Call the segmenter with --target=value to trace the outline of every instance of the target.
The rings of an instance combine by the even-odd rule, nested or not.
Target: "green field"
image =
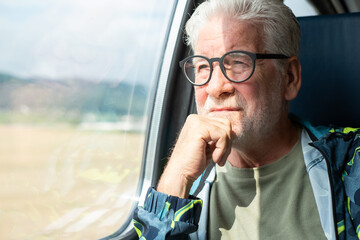
[[[134,200],[140,172],[143,147],[144,135],[139,133],[109,132],[82,130],[74,126],[62,125],[20,125],[2,124],[0,130],[0,239],[14,240],[21,239],[97,239],[105,236],[117,230],[128,216]]]

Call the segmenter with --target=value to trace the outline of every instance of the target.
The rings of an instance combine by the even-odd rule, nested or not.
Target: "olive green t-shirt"
[[[256,168],[242,169],[233,167],[227,162],[224,167],[216,166],[217,170],[217,176],[211,190],[210,201],[208,231],[208,239],[215,240],[223,239],[268,240],[283,240],[326,239],[320,223],[320,219],[316,205],[310,182],[305,166],[300,141],[298,141],[291,151],[284,157],[270,164]]]

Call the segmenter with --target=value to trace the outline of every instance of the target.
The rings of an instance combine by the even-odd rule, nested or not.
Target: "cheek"
[[[204,88],[195,88],[195,99],[198,113],[201,114],[202,114],[203,109],[207,98],[206,90],[205,92]]]
[[[277,72],[272,68],[266,68],[262,65],[255,74],[252,77],[252,78],[245,82],[240,84],[236,90],[242,95],[247,104],[248,108],[248,114],[258,112],[263,110],[268,107],[272,105],[272,101],[275,95],[279,95],[280,89],[281,87],[279,83]]]
[[[260,99],[262,94],[261,93],[261,89],[255,81],[251,82],[250,83],[250,79],[248,82],[240,83],[236,86],[235,87],[235,91],[238,96],[238,98],[240,98],[243,105],[243,106],[247,108],[245,110],[256,108],[257,103]]]

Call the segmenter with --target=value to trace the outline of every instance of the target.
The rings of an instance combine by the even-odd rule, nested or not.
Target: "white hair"
[[[292,11],[280,0],[207,0],[198,6],[193,14],[186,24],[186,42],[194,50],[196,46],[199,32],[205,24],[215,16],[224,16],[232,18],[235,20],[245,21],[258,27],[262,30],[265,51],[269,53],[283,54],[287,56],[298,56],[299,54],[300,28],[297,20]]]

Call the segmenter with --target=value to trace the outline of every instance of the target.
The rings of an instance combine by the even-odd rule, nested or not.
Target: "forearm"
[[[188,234],[196,231],[202,206],[202,201],[188,194],[189,193],[194,181],[200,176],[212,160],[219,165],[225,164],[226,159],[231,150],[231,126],[228,119],[208,117],[201,117],[197,115],[190,115],[187,120],[180,134],[171,156],[157,187],[157,190],[151,188],[146,196],[144,207],[138,207],[134,213],[134,226],[137,230],[138,236],[147,239],[183,239],[187,239]]]

